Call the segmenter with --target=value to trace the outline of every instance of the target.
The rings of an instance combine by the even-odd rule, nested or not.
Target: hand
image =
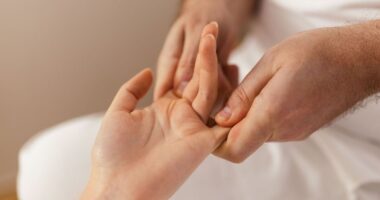
[[[181,99],[169,92],[149,106],[140,110],[135,109],[137,102],[148,90],[152,82],[152,75],[150,70],[146,70],[137,75],[121,87],[105,116],[93,150],[93,160],[91,177],[82,199],[168,199],[180,186],[198,165],[212,152],[216,149],[225,138],[228,129],[217,127],[209,128],[204,124],[209,115],[209,107],[216,101],[217,75],[216,41],[215,36],[209,34],[203,36],[196,62],[197,80],[191,80],[191,85],[185,95],[191,97],[192,101]],[[193,96],[195,90],[199,91]]]
[[[219,113],[216,118],[217,123],[223,126],[233,126],[226,141],[214,154],[234,162],[241,162],[256,150],[259,146],[268,141],[291,141],[305,139],[312,133],[328,123],[363,99],[379,90],[380,52],[380,39],[379,21],[364,24],[334,28],[326,28],[300,33],[275,46],[266,53],[231,96],[224,110]]]
[[[182,93],[192,76],[196,56],[200,37],[204,26],[214,20],[213,27],[206,31],[206,34],[216,29],[220,26],[220,36],[218,42],[218,54],[220,59],[221,65],[219,69],[219,99],[225,99],[229,96],[237,82],[237,76],[238,74],[236,66],[227,66],[228,57],[237,40],[238,31],[240,33],[244,23],[243,17],[252,3],[252,0],[241,0],[232,2],[223,0],[213,1],[185,1],[181,14],[172,27],[169,33],[159,58],[157,71],[158,76],[154,94],[156,100],[168,91],[174,89],[178,95],[182,95]]]

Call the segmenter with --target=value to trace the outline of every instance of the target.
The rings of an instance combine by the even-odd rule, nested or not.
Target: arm
[[[222,126],[233,126],[225,143],[216,151],[217,155],[235,162],[243,161],[265,142],[274,141],[292,141],[304,139],[317,130],[330,122],[370,95],[380,91],[380,20],[347,26],[317,29],[297,34],[285,40],[272,48],[265,54],[230,97],[226,106],[217,116],[216,121]]]

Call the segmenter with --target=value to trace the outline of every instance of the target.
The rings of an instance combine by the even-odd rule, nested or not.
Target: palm
[[[208,154],[215,146],[215,139],[214,135],[205,133],[206,131],[210,131],[192,108],[188,101],[180,99],[171,93],[168,93],[150,106],[140,110],[136,110],[131,113],[121,111],[109,114],[104,121],[101,133],[107,132],[99,135],[101,142],[96,145],[95,151],[101,151],[102,156],[99,158],[108,158],[107,162],[100,160],[96,162],[119,165],[127,165],[132,162],[136,162],[150,156],[158,151],[168,153],[159,154],[159,157],[149,159],[158,160],[169,153],[172,157],[171,153],[174,149],[179,153],[187,155],[181,156],[190,160],[199,158],[203,158],[204,154]],[[112,131],[112,135],[108,133]],[[113,160],[109,160],[110,156]]]
[[[135,110],[138,100],[143,97],[150,87],[152,80],[151,71],[144,71],[125,84],[118,93],[106,114],[93,150],[93,174],[108,174],[103,176],[112,176],[115,182],[127,182],[122,190],[130,191],[127,194],[134,194],[143,199],[148,199],[154,196],[158,198],[167,199],[185,180],[206,157],[217,148],[224,139],[228,130],[218,127],[209,128],[205,125],[218,95],[218,66],[216,54],[216,38],[207,34],[202,41],[197,59],[195,73],[184,93],[184,98],[179,98],[170,91],[151,105],[143,109]]]

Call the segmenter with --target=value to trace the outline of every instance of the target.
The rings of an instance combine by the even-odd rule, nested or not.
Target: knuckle
[[[261,112],[260,113],[260,118],[262,123],[265,124],[272,124],[273,121],[275,121],[279,120],[279,116],[281,112],[281,104],[277,103],[277,102],[267,98],[265,98],[263,94],[261,94],[257,96],[254,101],[253,104],[255,104],[254,107],[260,107]]]
[[[241,86],[237,88],[234,93],[236,94],[234,96],[240,100],[244,105],[249,106],[251,103],[251,101],[246,91],[243,86]]]
[[[227,155],[226,155],[225,159],[231,162],[238,164],[244,162],[246,158],[246,156],[242,156],[241,154],[235,153],[231,153]]]
[[[275,107],[274,105],[273,107],[269,105],[267,106],[264,105],[262,108],[263,110],[262,114],[261,112],[263,122],[269,122],[273,121],[277,119],[278,111]]]
[[[186,27],[190,29],[199,28],[199,27],[203,27],[205,24],[202,19],[201,17],[197,16],[190,16],[192,17],[184,18],[185,21],[186,19]]]
[[[265,52],[263,56],[262,55],[262,59],[266,61],[266,62],[273,63],[275,60],[277,56],[276,57],[277,53],[278,55],[277,48],[274,47]]]
[[[236,146],[229,146],[231,147],[226,147],[226,149],[218,156],[224,159],[233,163],[241,163],[246,160],[247,156],[245,152],[247,151],[243,148]]]
[[[189,68],[187,69],[193,68],[193,67],[195,64],[195,59],[190,56],[186,56],[186,57],[180,60],[179,67],[182,68],[186,68],[184,69]]]
[[[132,85],[128,82],[123,83],[119,88],[118,91],[121,92],[129,92],[130,90],[130,85]]]
[[[197,96],[198,99],[199,97],[201,101],[206,103],[208,102],[212,102],[214,100],[216,95],[213,94],[213,92],[205,90],[199,90],[199,92]]]

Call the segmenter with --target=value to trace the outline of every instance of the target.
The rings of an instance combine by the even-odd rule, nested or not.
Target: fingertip
[[[227,106],[223,108],[216,116],[217,121],[221,122],[225,122],[229,120],[232,114],[232,111],[230,107]]]
[[[139,79],[146,79],[146,81],[152,81],[153,79],[153,73],[151,69],[149,68],[145,68],[139,72],[135,77],[137,77]]]
[[[242,108],[238,107],[233,108],[229,106],[226,106],[216,115],[215,120],[216,121],[218,125],[226,127],[231,127],[235,125],[240,121],[244,119],[245,115]]]
[[[136,75],[134,76],[122,86],[119,90],[110,106],[109,111],[115,111],[117,110],[130,112],[134,110],[138,102],[148,91],[153,81],[153,77],[152,70],[148,68],[141,71]]]
[[[149,89],[153,82],[153,73],[152,69],[148,68],[146,68],[141,72],[141,76],[144,81],[143,85],[144,84],[147,85],[147,89]]]
[[[141,93],[145,94],[146,91],[149,90],[150,86],[152,85],[153,79],[153,73],[151,69],[150,68],[146,68],[144,69],[136,75],[128,82],[129,86],[130,87],[141,91]]]
[[[215,21],[212,22],[206,25],[203,29],[202,33],[202,37],[208,34],[210,34],[214,35],[215,38],[218,37],[219,31],[219,26],[217,22]]]
[[[218,22],[214,21],[213,21],[209,24],[215,27],[217,30],[219,27],[219,26]]]
[[[147,78],[151,81],[153,81],[153,72],[151,68],[147,68],[143,69],[142,73],[145,74],[146,74]]]

